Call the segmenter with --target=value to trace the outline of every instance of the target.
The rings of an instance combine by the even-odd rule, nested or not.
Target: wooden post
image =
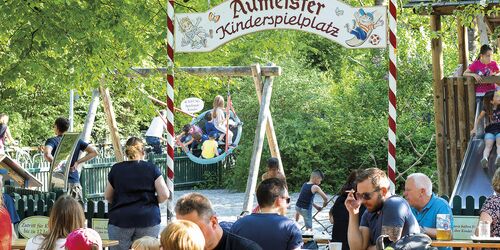
[[[270,102],[272,91],[273,77],[270,76],[265,78],[265,79],[262,97],[262,102],[260,108],[253,146],[253,151],[249,170],[249,174],[247,182],[243,211],[252,211],[253,200],[258,179],[259,167],[262,152],[264,136],[265,132],[265,126],[268,118]]]
[[[81,136],[82,141],[90,142],[91,134],[91,133],[95,119],[96,114],[99,103],[99,91],[98,89],[94,89],[92,93],[92,98],[89,107],[85,122]]]
[[[434,85],[433,83],[434,101],[434,111],[436,131],[436,153],[439,182],[439,194],[449,194],[449,190],[445,181],[446,176],[445,155],[446,150],[444,142],[444,137],[445,133],[444,128],[443,86],[442,82],[443,76],[443,64],[442,41],[440,37],[436,37],[431,40],[431,44],[433,68],[433,77]],[[431,31],[437,32],[441,30],[441,21],[439,15],[431,15],[430,21]]]
[[[469,131],[473,129],[474,127],[475,119],[476,103],[475,86],[475,82],[472,77],[467,77],[467,87],[468,107],[468,115],[469,119],[468,124],[470,129]]]
[[[458,131],[460,152],[459,167],[464,159],[465,152],[466,150],[469,132],[467,129],[466,122],[467,111],[468,111],[466,104],[464,79],[463,77],[459,77],[455,80],[457,80],[457,97],[456,104],[457,102],[458,120]]]
[[[124,159],[121,147],[120,138],[118,131],[114,110],[112,104],[111,98],[109,93],[109,89],[101,86],[99,89],[103,100],[103,105],[106,116],[106,121],[110,130],[115,157],[117,162],[122,162]]]
[[[278,145],[277,139],[274,128],[273,121],[270,111],[267,118],[266,127],[266,134],[271,156],[277,158],[279,163],[279,168],[281,172],[285,175],[285,174],[282,162]],[[261,69],[259,64],[255,64],[251,66],[252,68],[253,77],[257,95],[259,103],[260,105],[262,102],[262,90],[263,86],[262,80]]]
[[[457,23],[458,37],[458,46],[459,58],[459,62],[462,66],[462,72],[459,72],[461,76],[466,69],[467,69],[468,65],[468,43],[467,28],[463,26],[461,22],[458,19]]]
[[[450,176],[448,176],[448,182],[450,186],[448,187],[453,187],[457,176],[458,175],[457,158],[460,154],[457,154],[457,145],[456,116],[455,110],[456,106],[455,103],[455,99],[454,82],[452,78],[448,78],[445,83],[447,86],[447,96],[446,98],[447,108],[448,130],[447,130],[449,146],[450,148],[449,160]]]

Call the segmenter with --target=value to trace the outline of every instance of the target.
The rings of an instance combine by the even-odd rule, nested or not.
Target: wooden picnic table
[[[28,239],[17,239],[15,240],[14,240],[12,245],[12,249],[24,250],[28,241]],[[104,249],[108,249],[111,246],[115,246],[119,244],[120,243],[116,240],[102,240],[103,246]]]
[[[435,240],[437,241],[432,241],[431,245],[435,247],[456,247],[464,249],[475,248],[493,248],[500,249],[500,243],[494,243],[478,242],[474,242],[471,240],[459,240],[443,241],[439,241]]]

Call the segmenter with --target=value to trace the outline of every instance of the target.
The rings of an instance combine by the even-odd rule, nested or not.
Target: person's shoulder
[[[449,203],[444,199],[442,197],[438,197],[440,196],[434,194],[433,196],[434,198],[434,204],[438,206],[445,206],[449,207]]]
[[[34,249],[38,249],[38,246],[40,246],[45,238],[41,235],[37,235],[29,239],[28,240],[26,244],[26,250]]]
[[[56,136],[57,137],[52,137],[47,139],[45,143],[45,146],[53,146],[58,144],[58,137]]]
[[[395,207],[408,206],[409,208],[409,205],[405,199],[400,196],[396,195],[393,195],[384,201],[384,207]]]
[[[229,244],[230,242],[231,248],[232,249],[252,250],[262,250],[262,249],[257,243],[253,241],[235,234],[227,231],[223,232],[227,234],[227,240]]]

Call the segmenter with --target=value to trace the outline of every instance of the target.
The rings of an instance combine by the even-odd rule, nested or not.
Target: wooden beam
[[[460,155],[458,163],[458,166],[461,166],[461,162],[464,158],[465,153],[467,145],[468,137],[470,130],[467,130],[467,123],[466,121],[467,113],[465,93],[466,93],[465,89],[464,80],[463,78],[456,79],[457,83],[457,97],[456,104],[457,102],[458,121],[458,125],[459,147]]]
[[[88,111],[84,125],[83,130],[81,134],[81,139],[86,142],[90,142],[91,137],[91,133],[95,119],[95,118],[99,104],[99,91],[98,89],[94,89],[92,93],[92,97],[91,102],[90,102]]]
[[[177,69],[184,72],[189,74],[201,76],[204,75],[232,76],[252,76],[252,70],[251,66],[230,66],[224,67],[181,67]],[[281,67],[277,66],[262,66],[261,69],[261,74],[264,76],[280,76],[282,72]],[[167,68],[155,68],[157,69],[149,68],[130,68],[135,72],[143,76],[146,76],[154,72],[165,74],[167,73]]]
[[[458,45],[459,59],[458,63],[462,65],[462,70],[463,71],[459,72],[460,77],[468,66],[468,53],[469,55],[468,47],[468,43],[467,28],[463,26],[461,22],[457,20],[457,25]]]
[[[280,153],[276,136],[273,123],[273,121],[270,111],[267,118],[266,127],[266,134],[271,156],[277,158],[279,163],[279,168],[281,172],[285,175]],[[262,93],[263,85],[262,81],[261,68],[259,64],[255,64],[251,66],[253,75],[254,83],[256,90],[258,100],[260,105],[262,104]]]
[[[467,90],[468,108],[467,106],[468,114],[468,121],[469,131],[471,131],[474,127],[474,125],[476,117],[476,104],[475,85],[475,81],[472,77],[468,77],[466,80],[467,86]]]
[[[448,142],[450,149],[449,166],[450,170],[450,176],[448,176],[448,182],[450,185],[450,187],[453,187],[458,174],[458,170],[457,159],[460,156],[457,152],[457,144],[458,144],[456,127],[457,123],[457,118],[455,110],[456,110],[455,97],[454,83],[454,79],[448,78],[445,82],[446,86],[447,94],[446,92],[447,116],[448,121],[447,134]]]
[[[258,179],[259,167],[262,152],[264,136],[265,132],[265,127],[267,120],[269,116],[269,109],[272,91],[273,80],[272,76],[265,77],[262,98],[262,102],[260,108],[253,146],[253,151],[249,169],[249,173],[247,183],[243,207],[243,211],[252,211],[253,201],[254,196]]]
[[[123,162],[124,158],[121,147],[120,138],[118,131],[117,124],[114,111],[112,104],[111,98],[109,93],[109,89],[101,86],[100,88],[100,93],[103,100],[103,105],[106,116],[106,121],[110,130],[113,147],[115,153],[115,157],[117,162]]]
[[[446,184],[446,175],[445,154],[446,150],[444,140],[445,133],[444,128],[444,104],[443,99],[444,95],[442,79],[443,81],[443,60],[442,41],[440,37],[436,37],[431,40],[432,61],[433,71],[433,76],[434,110],[436,133],[436,153],[439,182],[439,194],[445,194],[449,195],[449,188]],[[431,15],[430,21],[431,31],[438,32],[441,30],[441,17],[437,15]]]

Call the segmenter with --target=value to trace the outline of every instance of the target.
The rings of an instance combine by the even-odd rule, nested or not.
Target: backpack
[[[411,250],[409,249],[418,250],[427,250],[431,249],[433,250],[437,250],[437,248],[431,246],[432,239],[428,235],[420,233],[413,234],[407,235],[394,242],[390,242],[387,235],[382,235],[378,237],[376,242],[377,250],[382,250],[386,248],[386,242],[389,242],[391,244],[387,244],[387,247],[390,247],[395,250]]]

